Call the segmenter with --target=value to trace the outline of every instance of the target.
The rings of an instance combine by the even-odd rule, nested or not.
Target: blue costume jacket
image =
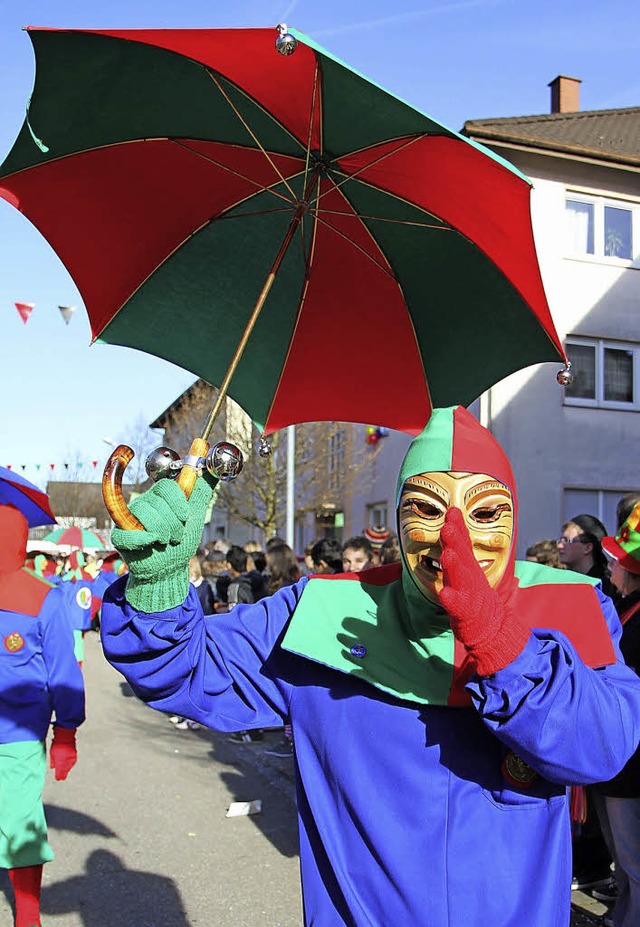
[[[508,565],[495,590],[524,629],[524,648],[502,670],[480,678],[442,607],[426,598],[406,563],[338,577],[304,579],[252,605],[237,605],[230,613],[204,617],[193,586],[183,603],[156,614],[138,613],[125,598],[125,580],[113,584],[104,597],[102,620],[103,647],[108,660],[126,676],[137,695],[150,705],[224,731],[279,725],[287,717],[293,725],[305,923],[318,927],[567,927],[570,915],[571,849],[566,786],[610,779],[633,752],[640,737],[640,680],[622,661],[617,645],[621,629],[614,606],[588,578],[531,564],[516,564],[512,545]],[[408,477],[431,471],[487,474],[514,488],[513,475],[500,447],[465,409],[434,410],[424,433],[412,443],[400,473],[398,495]],[[162,590],[162,571],[150,580]]]
[[[294,732],[305,922],[313,927],[480,926],[566,927],[570,920],[571,851],[566,786],[610,778],[634,749],[640,727],[640,689],[635,674],[621,662],[596,671],[584,666],[570,642],[560,632],[534,631],[526,648],[513,663],[490,678],[476,678],[468,684],[472,708],[421,705],[392,696],[362,680],[282,649],[280,641],[308,580],[304,579],[253,605],[239,605],[230,613],[204,618],[193,587],[184,605],[153,616],[136,612],[124,599],[124,578],[109,589],[103,604],[102,635],[106,658],[127,677],[138,696],[157,709],[186,716],[220,731],[277,725],[290,716]],[[532,764],[539,775],[527,788],[514,787],[503,775],[503,760],[510,749]],[[621,630],[612,603],[598,591],[604,613],[616,641]]]
[[[84,685],[81,671],[74,657],[73,634],[69,623],[67,597],[60,588],[52,587],[45,597],[38,614],[31,615],[0,608],[0,743],[4,744],[20,741],[44,740],[53,716],[58,726],[75,729],[84,722]]]

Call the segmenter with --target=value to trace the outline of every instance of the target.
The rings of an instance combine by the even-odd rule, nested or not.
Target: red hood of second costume
[[[28,525],[26,519],[18,509],[10,505],[0,505],[0,609],[31,615],[37,615],[46,596],[52,587],[46,582],[24,569],[28,532]]]

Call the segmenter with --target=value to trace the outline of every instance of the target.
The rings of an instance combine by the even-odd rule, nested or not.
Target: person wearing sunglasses
[[[557,541],[560,560],[568,570],[600,580],[602,591],[617,604],[618,594],[610,579],[607,559],[600,543],[607,533],[605,527],[599,519],[589,514],[579,514],[564,524],[560,536]],[[597,815],[593,806],[593,795],[591,787],[586,787],[586,818],[576,830],[572,843],[573,857],[572,889],[585,890],[599,887],[610,881],[612,858],[603,836]]]
[[[557,540],[560,560],[568,569],[600,580],[603,592],[616,601],[617,593],[611,582],[607,560],[602,548],[601,541],[607,534],[606,528],[598,518],[589,514],[579,514],[563,525],[561,533]]]
[[[617,890],[613,917],[610,922],[618,927],[635,927],[640,921],[640,749],[638,749],[619,774],[610,781],[594,785],[595,803],[605,839],[615,861],[614,883]],[[628,666],[640,674],[640,499],[615,535],[603,538],[603,548],[610,559],[612,581],[622,596],[618,609],[622,628],[620,648]]]

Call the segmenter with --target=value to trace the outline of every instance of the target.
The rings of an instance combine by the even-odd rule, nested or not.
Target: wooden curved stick
[[[130,530],[145,530],[143,525],[130,511],[124,498],[122,490],[122,483],[125,470],[135,455],[132,449],[126,445],[119,445],[112,453],[105,467],[102,480],[102,491],[105,505],[112,519],[119,528]],[[186,465],[180,471],[177,482],[187,498],[191,495],[199,472],[194,466]],[[205,457],[209,449],[209,445],[203,438],[195,438],[192,443],[189,454],[194,457]]]
[[[118,527],[129,530],[144,530],[144,526],[139,521],[130,511],[124,498],[122,490],[122,482],[125,469],[135,455],[132,449],[125,445],[119,445],[110,456],[105,467],[102,480],[102,491],[105,505],[112,519]]]

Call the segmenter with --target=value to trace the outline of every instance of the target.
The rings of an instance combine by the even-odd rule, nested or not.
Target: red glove
[[[474,661],[479,675],[488,676],[507,666],[520,654],[529,639],[530,629],[507,608],[489,582],[474,555],[469,535],[462,513],[458,508],[452,507],[447,511],[440,537],[442,550],[441,563],[443,570],[443,588],[439,595],[439,600],[449,615],[454,635],[465,647]]]
[[[54,725],[54,731],[53,740],[50,749],[50,768],[55,769],[55,780],[65,780],[69,772],[77,762],[76,735],[76,729],[69,729]]]

